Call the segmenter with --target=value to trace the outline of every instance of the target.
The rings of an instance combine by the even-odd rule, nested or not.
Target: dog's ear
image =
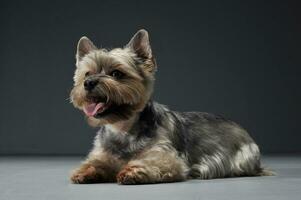
[[[93,50],[96,50],[97,48],[90,39],[89,40],[86,36],[82,36],[84,37],[81,37],[78,43],[77,48],[76,59],[77,63],[88,53]]]
[[[145,58],[152,58],[152,52],[149,39],[148,33],[146,30],[142,29],[135,34],[126,46],[126,47],[131,49],[132,51],[136,53],[138,57]]]

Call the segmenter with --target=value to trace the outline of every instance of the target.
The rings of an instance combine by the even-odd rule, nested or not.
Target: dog
[[[273,175],[272,171],[263,168],[260,161],[260,152],[258,147],[246,130],[236,123],[221,116],[202,112],[182,112],[172,111],[167,107],[151,100],[157,67],[150,44],[148,32],[140,29],[123,48],[116,48],[111,50],[99,49],[86,36],[80,39],[77,46],[76,61],[76,68],[74,76],[74,86],[70,95],[70,99],[74,106],[85,113],[89,125],[100,128],[95,138],[93,148],[83,163],[71,175],[71,181],[76,184],[114,182],[121,184],[142,184],[183,181],[189,179],[211,179],[228,177]]]

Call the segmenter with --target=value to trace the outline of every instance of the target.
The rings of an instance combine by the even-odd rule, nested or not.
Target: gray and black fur
[[[152,101],[149,101],[145,108],[139,115],[139,119],[133,128],[125,135],[116,134],[104,126],[98,132],[95,142],[99,142],[105,150],[123,159],[130,160],[142,151],[155,145],[158,138],[163,136],[159,134],[165,133],[165,137],[171,142],[163,148],[176,150],[179,157],[183,159],[189,169],[186,177],[206,179],[239,176],[257,176],[265,173],[260,163],[260,153],[257,146],[247,132],[240,126],[234,122],[224,118],[224,117],[202,112],[179,112],[171,111],[165,106]],[[243,147],[249,147],[244,150]]]

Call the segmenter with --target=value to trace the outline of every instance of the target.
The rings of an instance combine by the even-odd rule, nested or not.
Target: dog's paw
[[[74,171],[71,176],[70,179],[72,183],[77,184],[94,183],[99,181],[99,176],[97,174],[95,167],[91,166],[84,166],[86,167],[82,167],[77,170]]]
[[[122,184],[126,185],[133,184],[142,184],[147,183],[149,182],[148,177],[146,173],[146,171],[143,167],[134,165],[136,166],[127,166],[117,174],[117,180],[118,184]]]

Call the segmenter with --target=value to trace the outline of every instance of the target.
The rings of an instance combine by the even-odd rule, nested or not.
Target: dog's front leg
[[[73,183],[80,184],[91,183],[112,182],[116,182],[116,174],[120,171],[121,167],[124,163],[125,162],[117,158],[113,155],[106,153],[98,152],[96,153],[92,151],[89,155],[87,159],[81,164],[79,168],[73,171],[70,178]]]
[[[117,182],[120,184],[146,184],[150,183],[171,182],[180,181],[185,180],[187,172],[187,166],[184,159],[180,158],[175,150],[167,150],[164,148],[156,147],[142,153],[137,157],[129,162],[117,175]]]

